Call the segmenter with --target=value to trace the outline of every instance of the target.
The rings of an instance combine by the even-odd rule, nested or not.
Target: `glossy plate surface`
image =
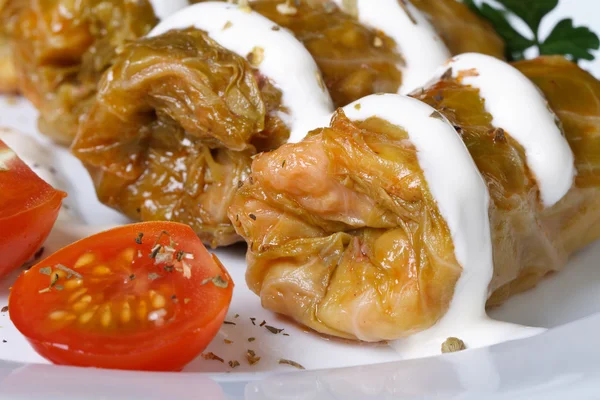
[[[262,309],[258,298],[247,289],[244,283],[244,246],[237,246],[216,252],[237,284],[227,320],[236,325],[225,325],[208,349],[224,359],[225,363],[198,358],[181,373],[161,374],[71,368],[50,365],[33,351],[11,323],[7,313],[0,313],[0,399],[222,399],[336,399],[393,398],[528,399],[597,398],[600,391],[600,349],[597,345],[600,319],[600,243],[596,243],[573,257],[566,269],[545,279],[536,289],[512,299],[491,313],[494,318],[526,325],[550,328],[547,333],[532,338],[454,354],[424,359],[399,361],[401,357],[385,345],[364,345],[324,338]],[[53,165],[66,179],[69,196],[67,203],[90,227],[127,222],[121,216],[97,202],[91,182],[84,169],[66,150],[52,145],[37,133],[35,127],[36,111],[25,101],[0,98],[0,126],[12,127],[33,136],[52,151]],[[572,16],[576,25],[586,25],[599,32],[600,3],[595,0],[562,0],[558,8],[542,22],[542,31],[547,31],[560,19]],[[16,274],[0,281],[0,307],[7,304],[8,290]],[[63,235],[53,235],[45,246],[50,251],[66,243]],[[247,349],[254,349],[261,360],[253,366],[248,365],[244,356]],[[306,367],[307,371],[299,371],[292,367],[278,364],[281,358],[295,361]],[[600,62],[581,64],[600,77]],[[263,320],[270,326],[285,330],[276,335],[260,325]],[[237,359],[241,365],[233,371],[226,363]],[[74,237],[82,232],[70,232]],[[234,342],[228,345],[224,338]]]

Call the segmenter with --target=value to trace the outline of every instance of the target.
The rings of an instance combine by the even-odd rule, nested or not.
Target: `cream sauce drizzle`
[[[256,48],[260,48],[264,51],[262,61],[258,66],[258,70],[272,81],[282,92],[282,104],[290,114],[280,113],[281,117],[291,130],[292,136],[304,137],[307,131],[307,127],[314,126],[316,121],[333,112],[333,104],[318,67],[308,51],[288,30],[277,27],[275,23],[256,12],[242,9],[236,5],[219,2],[207,2],[193,5],[179,11],[163,21],[150,32],[149,36],[156,36],[173,29],[182,29],[193,27],[207,32],[211,38],[227,49],[241,56],[245,57]]]
[[[373,0],[357,0],[358,14],[358,20],[364,25],[381,31],[395,41],[398,51],[404,58],[405,64],[399,66],[402,72],[402,84],[398,93],[406,94],[426,83],[436,69],[450,57],[450,53],[432,25],[423,14],[408,1],[405,2],[405,9],[400,5],[398,0],[377,0],[376,6]],[[343,10],[344,0],[333,0]]]
[[[452,58],[436,72],[439,78],[448,68],[452,68],[452,76],[456,78],[462,75],[461,83],[479,89],[480,95],[484,100],[485,109],[493,116],[492,126],[503,129],[524,148],[528,166],[536,178],[544,207],[550,207],[557,203],[571,188],[576,173],[573,154],[568,143],[557,124],[557,118],[550,108],[546,99],[537,86],[518,70],[509,64],[490,56],[473,53],[467,53]]]
[[[454,295],[448,310],[437,324],[425,331],[391,343],[405,358],[410,358],[439,354],[441,345],[447,337],[458,336],[470,347],[478,347],[537,334],[543,330],[490,320],[484,308],[488,297],[488,287],[493,275],[492,245],[488,211],[490,199],[486,184],[459,135],[451,124],[431,107],[415,99],[398,95],[387,94],[369,96],[344,107],[344,111],[349,118],[356,121],[377,117],[403,128],[416,148],[418,160],[427,182],[430,191],[450,231],[455,249],[455,255],[463,270],[455,288]]]

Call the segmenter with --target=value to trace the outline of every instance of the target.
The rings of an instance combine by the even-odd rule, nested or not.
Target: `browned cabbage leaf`
[[[1,32],[0,33],[0,93],[16,93],[19,91],[18,82],[13,56],[13,52],[7,35]]]
[[[342,337],[372,341],[397,339],[432,326],[447,311],[461,268],[454,256],[453,244],[447,227],[429,193],[412,146],[403,130],[377,118],[352,124],[338,111],[330,127],[314,131],[301,143],[287,145],[254,159],[251,175],[234,199],[229,215],[237,230],[249,244],[247,282],[266,308],[287,315],[320,332]],[[573,64],[561,58],[541,58],[518,63],[517,67],[539,85],[563,123],[566,137],[573,147],[578,173],[576,184],[561,201],[551,208],[544,209],[538,199],[538,189],[527,168],[523,149],[505,132],[493,129],[477,89],[462,86],[456,80],[444,79],[415,96],[439,110],[455,125],[487,183],[492,200],[490,208],[495,272],[490,288],[494,293],[487,304],[499,304],[512,294],[533,287],[546,273],[563,268],[569,254],[600,237],[600,192],[594,166],[600,141],[600,82]]]
[[[158,22],[148,0],[7,0],[3,21],[10,21],[12,42],[20,90],[40,111],[39,128],[41,132],[62,143],[69,144],[75,135],[79,118],[85,111],[95,92],[98,80],[111,63],[117,49],[127,41],[143,36]]]
[[[274,149],[287,140],[290,132],[276,114],[280,111],[281,93],[266,79],[253,70],[246,60],[220,46],[200,30],[191,29],[180,31],[171,31],[157,37],[140,39],[127,46],[100,81],[97,95],[81,125],[72,147],[73,153],[85,163],[94,178],[99,199],[134,219],[145,220],[170,220],[189,224],[205,242],[213,246],[229,244],[239,239],[227,217],[227,207],[239,182],[247,176],[252,157],[256,152]]]
[[[420,10],[430,17],[432,23],[453,55],[469,52],[476,52],[490,55],[500,59],[504,59],[504,52],[505,44],[495,31],[489,22],[481,18],[474,13],[464,4],[456,0],[409,0]]]
[[[18,84],[16,71],[13,56],[13,52],[10,43],[10,29],[11,23],[7,5],[9,0],[0,0],[0,20],[4,22],[0,28],[0,93],[14,93],[18,92]]]

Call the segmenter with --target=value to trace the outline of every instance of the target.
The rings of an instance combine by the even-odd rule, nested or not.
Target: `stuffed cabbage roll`
[[[272,30],[273,23],[256,13],[249,13],[224,3],[198,4],[206,18],[205,29],[170,29],[168,20],[160,24],[149,37],[130,43],[118,57],[101,80],[96,98],[82,123],[72,149],[89,169],[95,182],[99,200],[134,219],[147,220],[171,220],[189,224],[204,242],[212,246],[227,245],[240,240],[227,217],[227,209],[237,186],[248,174],[252,156],[259,152],[275,149],[286,141],[292,128],[308,119],[324,115],[333,109],[317,66],[305,48],[289,32]],[[290,62],[287,69],[280,68],[282,62]],[[222,45],[210,37],[218,37]]]
[[[238,192],[228,213],[235,227],[248,243],[246,283],[260,297],[263,307],[288,316],[317,331],[339,337],[369,341],[392,340],[440,329],[448,336],[457,336],[469,344],[482,342],[475,331],[467,331],[473,320],[485,321],[484,305],[500,304],[511,295],[533,287],[546,273],[562,269],[570,254],[600,237],[600,191],[598,187],[600,82],[562,57],[547,57],[517,63],[514,67],[485,55],[465,54],[450,60],[430,86],[412,93],[413,99],[392,95],[370,96],[335,112],[329,127],[314,129],[304,140],[255,157],[250,175]]]
[[[40,111],[39,130],[60,143],[70,144],[75,135],[79,119],[93,98],[98,80],[111,63],[120,46],[147,33],[158,22],[148,0],[87,0],[75,1],[53,0],[8,0],[3,20],[11,22],[10,33],[20,91]]]

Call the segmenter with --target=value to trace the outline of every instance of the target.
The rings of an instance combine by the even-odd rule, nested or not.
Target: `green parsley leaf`
[[[597,35],[585,27],[574,27],[572,19],[563,19],[556,25],[544,42],[540,44],[540,54],[548,55],[555,54],[569,55],[576,59],[594,60],[594,56],[589,50],[596,50],[600,48],[600,41]]]
[[[506,43],[506,59],[511,60],[523,59],[525,50],[533,46],[538,47],[540,55],[550,55],[555,54],[569,56],[575,61],[580,59],[593,60],[595,56],[589,51],[600,49],[600,41],[595,33],[584,27],[574,27],[572,19],[563,19],[555,26],[549,36],[541,43],[539,36],[540,23],[547,14],[556,8],[559,0],[537,0],[533,1],[515,0],[497,0],[505,9],[496,8],[484,2],[480,5],[475,4],[475,0],[464,0],[465,4],[478,15],[488,20]],[[522,20],[532,31],[531,38],[527,38],[515,30],[509,21],[510,13]]]
[[[538,30],[543,17],[553,10],[558,4],[558,0],[536,0],[532,1],[516,0],[496,0],[501,4],[520,18],[529,26],[533,33],[537,35]]]
[[[524,51],[529,48],[535,45],[536,42],[523,36],[513,28],[507,19],[506,13],[502,10],[493,7],[485,3],[481,5],[481,8],[477,8],[473,0],[467,0],[466,3],[481,16],[489,21],[493,26],[496,31],[506,43],[506,57],[510,60],[519,60],[524,58]]]

